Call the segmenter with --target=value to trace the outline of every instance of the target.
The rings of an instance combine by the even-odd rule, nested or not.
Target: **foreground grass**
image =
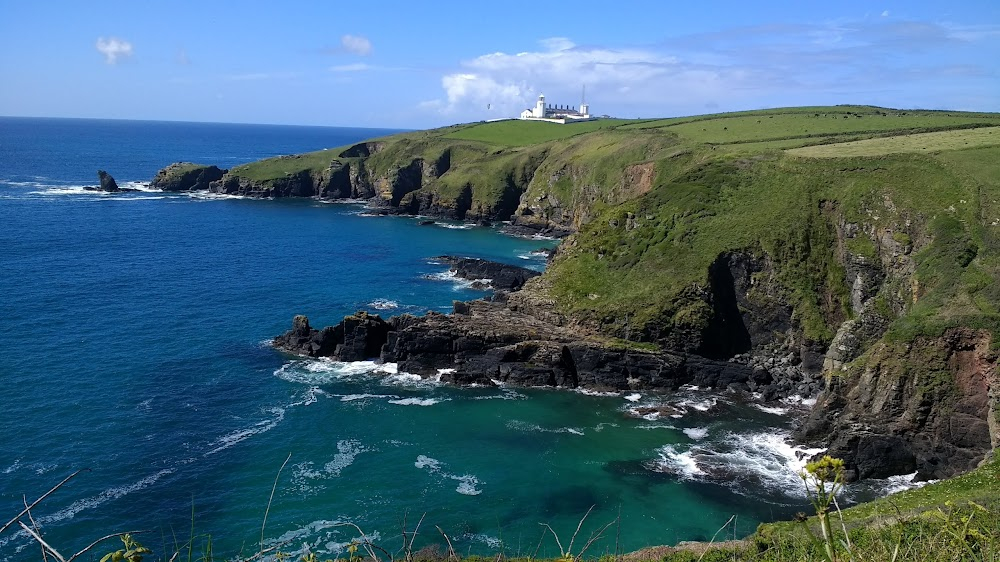
[[[500,545],[494,554],[462,556],[455,551],[446,531],[423,519],[402,517],[400,536],[371,537],[350,521],[339,524],[357,536],[336,559],[317,555],[304,545],[285,542],[260,550],[249,544],[238,552],[215,552],[211,536],[196,533],[193,519],[188,537],[162,537],[162,543],[148,534],[123,533],[107,535],[73,556],[59,554],[58,545],[41,548],[45,559],[60,562],[99,560],[103,562],[198,562],[267,560],[271,561],[320,562],[333,559],[339,562],[564,562],[590,560],[605,562],[681,562],[710,561],[781,562],[821,560],[833,561],[1000,561],[1000,455],[968,474],[899,493],[841,511],[834,500],[839,479],[804,478],[814,489],[810,497],[818,513],[828,513],[830,523],[823,534],[819,517],[802,515],[795,521],[761,524],[753,535],[741,539],[732,536],[731,519],[723,524],[710,542],[651,547],[625,554],[616,542],[616,520],[602,524],[588,521],[586,513],[571,536],[560,536],[544,523],[537,547]],[[43,536],[33,519],[22,513],[0,528],[0,533],[20,527]],[[815,468],[840,461],[829,458],[809,466],[812,475],[823,474]],[[536,556],[540,550],[550,551],[554,546],[561,555],[555,558]],[[72,475],[33,503],[32,508],[74,476]],[[413,547],[419,534],[424,547]],[[260,536],[265,537],[266,510]]]

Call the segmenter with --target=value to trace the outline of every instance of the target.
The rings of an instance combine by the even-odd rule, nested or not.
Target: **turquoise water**
[[[122,183],[141,187],[161,166],[183,159],[228,166],[272,155],[342,145],[387,132],[359,129],[0,118],[0,377],[5,424],[0,439],[0,521],[10,517],[75,469],[88,468],[33,511],[48,540],[64,552],[74,552],[102,534],[148,528],[144,541],[156,551],[189,537],[193,510],[195,533],[212,536],[216,553],[256,552],[274,478],[278,481],[264,531],[264,546],[337,554],[358,532],[341,524],[352,521],[392,551],[399,546],[399,528],[405,516],[411,527],[426,513],[417,544],[438,539],[435,524],[450,535],[461,552],[533,553],[548,522],[566,544],[581,517],[594,506],[578,540],[621,514],[592,554],[643,546],[709,538],[734,514],[738,536],[752,532],[758,522],[790,515],[806,505],[794,470],[801,464],[787,441],[790,405],[766,408],[729,395],[689,388],[671,395],[591,395],[565,390],[453,387],[396,372],[391,365],[304,360],[277,353],[266,343],[301,312],[319,327],[359,309],[386,315],[450,310],[452,300],[485,296],[448,276],[434,256],[456,254],[544,268],[544,260],[531,252],[556,242],[509,237],[493,229],[459,224],[419,225],[417,219],[368,216],[360,205],[275,200],[265,201],[151,192],[104,195],[83,191],[81,185],[96,183],[95,169],[106,169]],[[0,536],[0,561],[37,559],[37,551],[23,534],[10,529]],[[558,555],[554,541],[547,537],[539,553]],[[672,415],[643,409],[667,404],[677,408]]]

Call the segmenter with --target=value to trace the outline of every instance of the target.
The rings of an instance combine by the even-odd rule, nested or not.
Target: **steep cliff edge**
[[[799,438],[816,441],[828,447],[828,454],[845,460],[849,479],[886,477],[897,474],[917,473],[919,479],[948,478],[977,467],[1000,439],[996,415],[1000,408],[997,352],[991,348],[992,336],[988,331],[952,327],[938,337],[920,336],[906,343],[879,343],[845,372],[832,375],[829,385],[799,433]]]

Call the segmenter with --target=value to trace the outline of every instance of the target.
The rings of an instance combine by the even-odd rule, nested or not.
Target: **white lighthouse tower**
[[[579,114],[580,114],[582,118],[590,118],[589,111],[589,106],[586,102],[586,98],[585,97],[586,93],[585,84],[583,87],[581,103],[579,110]]]
[[[535,118],[545,118],[545,98],[544,94],[540,94],[538,100],[532,113]]]

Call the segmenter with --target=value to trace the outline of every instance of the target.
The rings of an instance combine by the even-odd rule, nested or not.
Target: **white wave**
[[[185,193],[189,198],[197,200],[214,200],[237,199],[251,199],[248,197],[240,195],[220,193],[216,193],[205,191],[191,191]]]
[[[520,253],[515,256],[519,258],[519,259],[526,260],[530,260],[535,259],[535,256],[534,256],[530,254]]]
[[[686,478],[699,477],[712,477],[736,487],[737,492],[744,481],[751,480],[750,486],[756,488],[761,486],[790,497],[803,497],[805,492],[800,475],[809,459],[824,450],[800,447],[791,444],[789,433],[784,430],[743,434],[729,433],[721,439],[710,442],[700,442],[682,451],[683,445],[667,445],[660,449],[660,460],[653,463],[658,469],[679,474]]]
[[[321,203],[327,204],[342,205],[362,205],[368,203],[368,199],[345,198],[340,199],[322,199],[318,201]]]
[[[609,427],[616,428],[620,426],[616,423],[608,422],[601,422],[596,425],[594,429],[599,432],[603,430],[605,427]]]
[[[449,477],[460,482],[459,483],[455,491],[461,494],[474,496],[482,493],[483,492],[476,487],[479,483],[479,481],[475,476],[469,475],[456,476],[450,475]]]
[[[447,401],[447,399],[443,399],[427,398],[423,399],[419,398],[407,398],[403,399],[389,400],[388,402],[392,404],[403,405],[430,406],[437,404],[443,401]]]
[[[129,196],[127,197],[121,197],[109,198],[108,201],[123,201],[127,202],[132,201],[155,200],[160,200],[169,198],[166,196]]]
[[[376,371],[386,373],[392,375],[398,373],[398,363],[381,363]]]
[[[388,374],[381,379],[382,386],[394,386],[412,389],[427,389],[440,386],[442,383],[434,378],[425,378],[419,375],[403,372],[395,372],[397,373]]]
[[[360,394],[340,395],[340,401],[345,402],[349,402],[361,400],[376,399],[385,399],[383,398],[395,399],[400,397],[395,395],[362,393],[364,394]]]
[[[77,501],[62,510],[50,515],[37,518],[38,523],[49,524],[73,518],[82,511],[93,508],[112,500],[118,499],[133,492],[141,490],[153,484],[162,478],[175,472],[174,468],[167,468],[145,477],[131,484],[107,489],[95,496]]]
[[[686,428],[682,430],[685,435],[694,440],[701,440],[707,437],[709,431],[708,428],[699,428]]]
[[[426,468],[432,471],[439,470],[441,465],[440,461],[436,459],[423,455],[418,455],[418,456],[414,464],[415,467],[422,469]]]
[[[689,451],[684,452],[678,451],[674,445],[665,445],[657,451],[659,456],[658,467],[665,472],[673,473],[684,479],[692,479],[700,475],[704,474],[695,460],[693,454]]]
[[[527,396],[509,388],[500,388],[501,392],[499,394],[495,394],[484,396],[479,396],[472,398],[475,400],[491,400],[495,399],[506,400],[523,400],[527,399]]]
[[[883,495],[887,495],[911,489],[919,488],[932,483],[937,482],[937,480],[916,481],[917,473],[913,473],[904,475],[891,476],[885,479],[867,481],[868,485]]]
[[[458,224],[452,224],[439,222],[435,222],[434,225],[444,228],[451,229],[466,230],[471,229],[475,227],[475,225],[470,223]]]
[[[290,361],[274,371],[274,375],[289,382],[303,383],[312,385],[329,383],[341,379],[379,373],[396,373],[396,363],[380,363],[373,361],[340,362],[324,358],[318,359],[299,359]]]
[[[574,392],[588,396],[601,397],[619,396],[621,394],[616,391],[600,391],[580,387],[572,389],[573,393]]]
[[[271,430],[284,420],[285,412],[285,408],[270,408],[270,413],[275,414],[273,418],[267,420],[263,420],[250,427],[238,430],[224,436],[213,442],[214,448],[203,454],[203,456],[209,456],[227,449],[251,437]],[[301,402],[291,406],[304,404]]]
[[[699,386],[687,384],[680,386],[679,390],[684,391],[697,391],[701,390]]]
[[[472,542],[476,542],[484,544],[494,551],[495,551],[503,547],[503,541],[499,538],[484,534],[478,533],[467,533],[457,536],[458,540]]]
[[[490,285],[492,279],[468,279],[460,278],[455,271],[449,270],[448,271],[423,275],[423,278],[430,280],[451,282],[455,291],[475,289],[476,290],[483,290]]]
[[[265,539],[263,546],[269,548],[278,548],[290,558],[296,560],[309,552],[325,555],[340,555],[344,553],[349,545],[353,543],[359,543],[362,539],[361,535],[345,541],[340,529],[351,520],[346,518],[333,520],[317,520],[295,529],[287,531],[278,537]],[[366,534],[366,538],[374,542],[379,542],[381,538],[377,530]]]
[[[328,395],[327,393],[318,387],[314,386],[309,388],[305,395],[302,405],[307,406],[313,404],[317,402],[320,396]]]
[[[3,470],[3,474],[10,474],[16,471],[20,468],[22,459],[20,457],[14,461],[15,462]]]
[[[664,429],[677,430],[676,426],[668,424],[660,424],[652,423],[650,424],[644,424],[636,426],[637,429],[649,430],[658,429]]]
[[[788,414],[789,408],[785,407],[770,406],[766,406],[762,404],[755,403],[753,406],[758,409],[764,412],[776,415],[783,415]]]
[[[692,400],[686,399],[679,402],[677,406],[685,410],[689,408],[702,412],[706,412],[710,410],[718,404],[718,397],[710,397],[703,400]]]
[[[375,299],[366,306],[379,310],[388,310],[395,309],[399,307],[399,303],[393,300],[385,299],[379,298],[381,299]]]
[[[624,399],[630,402],[638,402],[642,397],[642,395],[637,393],[633,393],[625,396]]]
[[[332,460],[325,464],[324,469],[327,474],[332,476],[339,477],[342,470],[353,463],[355,459],[359,454],[370,451],[370,449],[364,447],[360,441],[354,440],[342,440],[337,443],[338,452]]]
[[[810,408],[816,404],[816,398],[805,398],[799,395],[792,395],[781,400],[782,402],[791,406],[800,406],[806,408]]]
[[[38,186],[43,190],[29,192],[28,195],[56,196],[69,195],[87,195],[99,197],[109,197],[117,194],[96,190],[86,190],[84,185],[73,185],[71,186]]]
[[[36,475],[42,475],[50,472],[58,468],[58,464],[54,463],[34,463],[34,471]]]
[[[483,492],[476,487],[481,483],[476,476],[468,474],[460,475],[452,474],[444,471],[444,464],[439,460],[423,455],[418,455],[414,465],[417,468],[426,470],[430,474],[436,474],[443,478],[458,481],[459,483],[455,491],[464,495],[478,495]]]
[[[576,435],[585,436],[583,429],[572,427],[548,428],[518,420],[512,420],[507,422],[506,427],[511,430],[529,433],[566,433]]]

